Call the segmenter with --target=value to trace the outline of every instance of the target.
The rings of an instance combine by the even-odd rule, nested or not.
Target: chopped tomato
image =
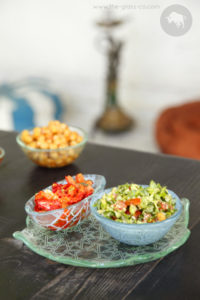
[[[79,183],[85,183],[85,180],[83,174],[80,173],[76,175],[76,182]]]
[[[74,179],[73,180],[72,176],[65,176],[66,182],[70,185],[75,185],[76,183]]]
[[[125,202],[120,200],[118,200],[114,205],[115,209],[122,210],[126,211],[127,206]]]
[[[52,195],[51,192],[40,191],[37,195],[36,193],[35,199],[38,200],[44,199],[49,200],[47,199],[51,200],[52,199]]]
[[[165,210],[163,211],[168,210],[169,206],[167,203],[163,202],[161,202],[160,205],[160,210]]]
[[[83,175],[80,173],[76,175],[75,181],[70,175],[65,177],[67,183],[63,184],[53,183],[52,186],[52,191],[48,190],[44,191],[41,191],[35,195],[35,211],[47,211],[61,208],[65,208],[68,206],[78,202],[82,200],[92,194],[94,190],[92,186],[93,182],[90,180],[86,181]],[[63,222],[59,223],[63,225]]]
[[[150,219],[151,215],[146,213],[145,215],[144,213],[144,218],[142,219],[146,222],[148,222],[148,219]]]
[[[53,200],[52,198],[52,200],[46,199],[38,199],[36,200],[35,201],[35,211],[41,212],[46,211],[54,210],[56,209],[60,209],[62,207],[60,201],[57,199]]]
[[[140,216],[142,212],[139,210],[138,209],[135,213],[135,216],[136,218]]]
[[[87,197],[93,193],[94,189],[90,186],[89,185],[85,187],[86,197]]]
[[[90,180],[87,180],[85,181],[87,185],[92,185],[94,183]]]
[[[125,202],[127,206],[131,205],[131,204],[135,205],[139,205],[141,203],[141,199],[139,198],[134,198],[132,199],[126,200]]]
[[[54,193],[61,188],[62,184],[54,183],[52,185],[52,192]]]
[[[71,185],[71,187],[70,185],[67,191],[67,194],[71,197],[73,198],[76,194],[77,193],[77,189],[76,186]]]

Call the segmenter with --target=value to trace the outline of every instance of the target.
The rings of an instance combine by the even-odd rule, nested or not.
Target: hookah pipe
[[[122,108],[119,106],[117,97],[118,73],[120,57],[123,42],[113,38],[111,30],[120,25],[124,23],[124,21],[111,18],[109,13],[106,18],[102,21],[97,22],[97,26],[103,27],[104,31],[104,36],[98,42],[98,49],[102,52],[107,55],[107,66],[106,89],[106,99],[103,113],[97,121],[96,123],[96,127],[102,129],[107,132],[119,132],[127,130],[131,128],[133,124],[133,120],[129,116],[123,112]],[[104,41],[107,45],[103,47],[103,43]]]

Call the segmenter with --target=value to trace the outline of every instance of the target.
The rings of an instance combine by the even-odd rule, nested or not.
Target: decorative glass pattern
[[[21,240],[32,250],[38,254],[61,263],[79,266],[100,268],[128,266],[146,262],[154,260],[164,256],[175,250],[187,241],[191,231],[187,228],[189,220],[189,200],[185,199],[182,199],[183,209],[180,217],[168,233],[162,239],[155,243],[145,246],[130,246],[119,242],[111,237],[94,218],[91,216],[84,220],[81,224],[69,229],[57,232],[51,231],[36,224],[29,218],[27,218],[27,228],[13,234],[14,238]]]

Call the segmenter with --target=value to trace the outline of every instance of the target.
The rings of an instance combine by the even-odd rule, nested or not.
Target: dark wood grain
[[[167,299],[200,300],[200,258],[199,260],[200,246],[199,240],[200,234],[200,222],[193,230],[189,241],[178,250],[169,255],[157,265],[155,269],[149,274],[141,284],[128,295],[125,299],[129,300],[134,299],[158,299],[169,300]]]
[[[200,248],[196,246],[198,238],[200,214],[200,162],[196,161],[161,155],[157,155],[109,147],[88,144],[82,155],[73,165],[58,169],[47,169],[38,167],[26,158],[16,144],[15,139],[16,133],[0,132],[0,144],[6,151],[6,156],[0,167],[0,272],[0,299],[58,299],[149,299],[152,294],[152,299],[165,299],[180,296],[176,299],[187,299],[191,289],[196,290],[191,295],[195,296],[200,290],[195,281],[192,286],[192,279],[186,285],[187,272],[193,272],[197,277],[199,272],[195,269],[194,256],[199,259]],[[191,200],[190,215],[190,227],[193,233],[185,245],[165,258],[149,263],[131,267],[112,269],[91,269],[68,266],[52,262],[32,252],[20,242],[12,239],[12,233],[25,227],[25,218],[24,205],[28,198],[40,189],[49,185],[54,181],[60,180],[67,174],[76,174],[77,172],[102,174],[107,178],[107,187],[127,182],[147,183],[152,179],[166,185],[181,197],[187,197]],[[172,295],[175,288],[174,282],[178,282],[176,294]],[[166,293],[166,298],[161,297],[162,292]],[[199,264],[195,265],[199,269]],[[185,276],[184,280],[181,275]],[[171,275],[172,279],[168,280]]]
[[[131,288],[135,286],[148,275],[148,273],[152,271],[159,261],[148,263],[148,264],[133,266],[134,267],[115,269],[95,269],[71,268],[66,270],[59,276],[50,282],[45,286],[37,293],[33,299],[48,299],[49,296],[56,297],[56,299],[98,299],[110,299],[117,298],[125,293],[128,287]]]
[[[66,267],[64,265],[58,264],[43,258],[31,252],[27,247],[23,246],[22,242],[15,240],[10,237],[8,238],[4,238],[0,240],[0,299],[29,299],[30,296],[35,294],[42,286],[50,281],[63,271]]]

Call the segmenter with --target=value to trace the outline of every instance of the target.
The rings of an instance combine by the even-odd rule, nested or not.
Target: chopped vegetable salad
[[[165,186],[163,187],[158,183],[156,183],[152,180],[149,185],[145,187],[135,184],[126,184],[115,187],[108,193],[103,195],[103,197],[96,202],[95,205],[99,214],[107,218],[118,222],[130,224],[135,224],[152,223],[165,220],[174,214],[176,210],[175,207],[176,202]]]

